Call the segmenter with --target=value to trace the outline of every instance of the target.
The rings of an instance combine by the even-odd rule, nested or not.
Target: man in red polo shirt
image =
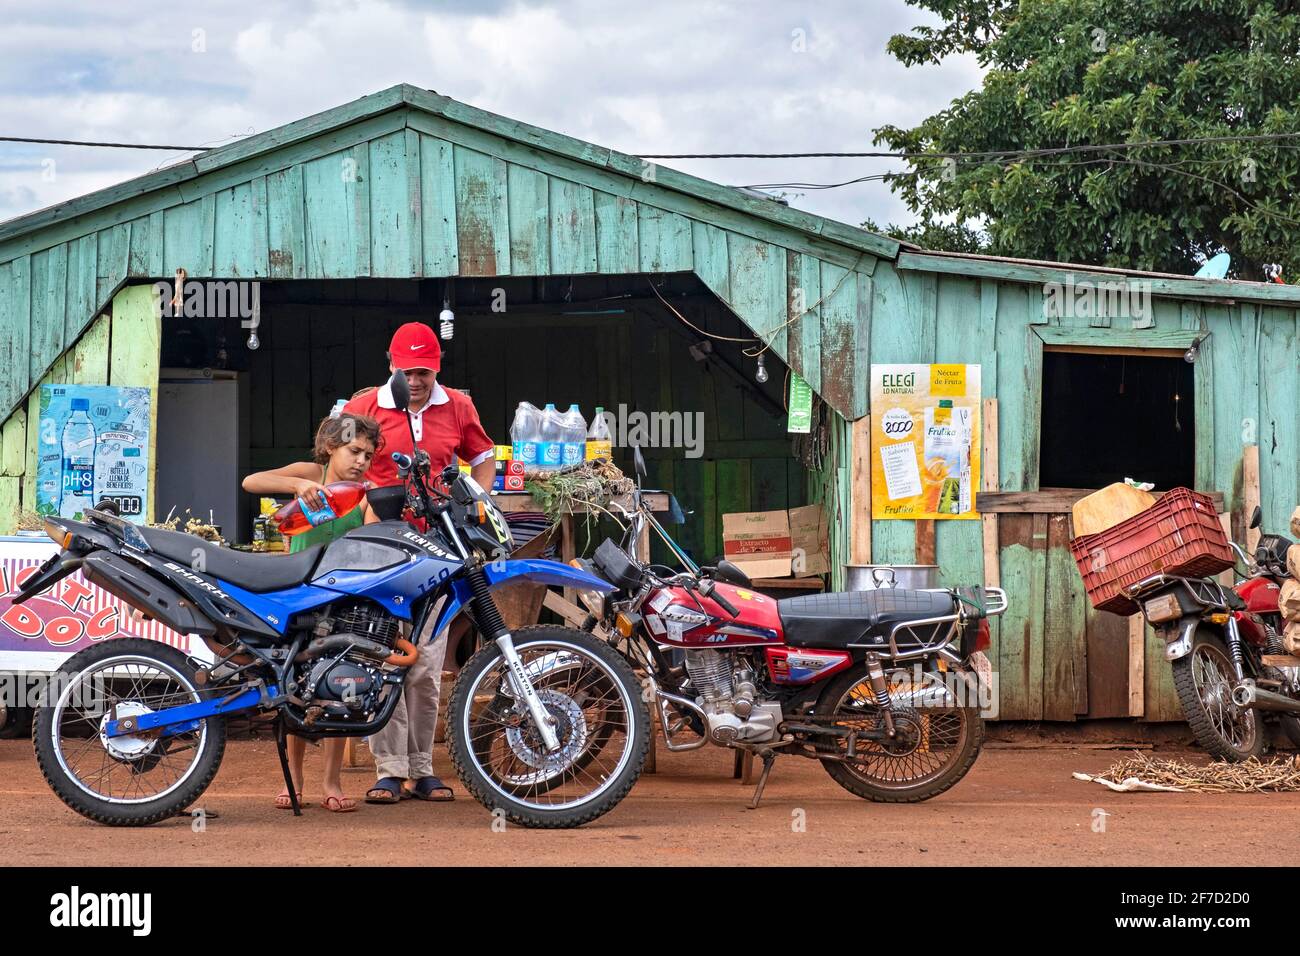
[[[374,457],[365,479],[378,486],[398,484],[397,467],[391,456],[393,452],[413,453],[411,434],[413,429],[416,443],[429,454],[433,476],[458,457],[471,464],[471,476],[484,488],[490,490],[495,476],[494,444],[483,429],[471,398],[457,390],[446,388],[437,382],[436,375],[440,367],[441,351],[437,337],[430,327],[422,323],[406,323],[395,332],[388,352],[390,372],[403,370],[410,390],[410,402],[405,412],[397,409],[390,387],[386,384],[355,397],[344,406],[344,412],[372,417],[379,422],[384,440],[382,452]]]
[[[404,371],[411,395],[407,409],[398,409],[388,384],[358,395],[345,405],[344,412],[371,417],[379,422],[384,440],[382,451],[375,456],[365,478],[377,486],[398,484],[397,467],[391,456],[394,451],[413,456],[412,431],[417,445],[428,453],[433,477],[458,457],[471,465],[471,475],[484,489],[490,489],[495,475],[494,444],[485,432],[470,397],[456,390],[443,387],[436,380],[441,358],[440,344],[432,328],[422,323],[406,323],[395,332],[388,352],[390,372]],[[447,631],[429,644],[427,631],[416,642],[420,656],[407,674],[401,697],[388,724],[369,740],[376,761],[377,783],[365,796],[368,803],[394,803],[406,797],[439,801],[453,799],[452,791],[433,774],[432,757]],[[436,617],[436,610],[429,615],[429,628]]]

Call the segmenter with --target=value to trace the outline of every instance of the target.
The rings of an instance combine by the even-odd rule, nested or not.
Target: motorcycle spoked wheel
[[[538,743],[536,737],[516,728],[507,732],[507,741],[515,756],[529,768],[527,772],[498,780],[498,785],[517,796],[546,793],[565,782],[567,767],[538,767],[542,763],[535,749]],[[612,721],[602,719],[598,714],[592,722],[596,727],[595,731],[585,736],[583,744],[569,764],[573,771],[583,770],[599,757],[604,748],[614,736],[615,727]],[[514,699],[504,694],[497,694],[488,719],[505,723],[513,721]],[[553,716],[564,716],[565,705],[543,685],[534,685]],[[474,740],[475,753],[481,764],[491,759],[492,736],[484,734]]]
[[[204,793],[220,766],[226,737],[225,717],[210,717],[201,721],[197,729],[165,738],[147,736],[106,738],[101,730],[115,706],[118,716],[138,715],[203,699],[194,676],[197,666],[175,647],[142,638],[119,638],[90,647],[74,655],[57,670],[51,697],[35,714],[33,741],[38,765],[55,794],[69,807],[93,821],[112,826],[145,826],[167,819],[191,806]]]
[[[836,782],[853,794],[875,802],[900,803],[920,802],[941,794],[962,779],[978,757],[984,735],[984,722],[977,707],[896,706],[892,708],[898,739],[891,741],[858,741],[855,761],[823,760],[821,765]],[[872,692],[865,665],[859,664],[831,680],[820,696],[813,712],[820,717],[837,717],[836,726],[873,731],[884,730],[883,716]],[[898,696],[897,683],[890,683],[891,698]],[[894,671],[910,682],[911,671]],[[842,754],[847,746],[841,741],[834,745]],[[888,670],[885,679],[898,681]]]
[[[509,821],[528,827],[561,828],[580,826],[608,812],[626,796],[640,774],[649,746],[650,718],[636,678],[627,661],[605,642],[573,628],[544,625],[520,628],[511,635],[522,664],[554,723],[561,747],[557,753],[545,754],[527,709],[511,695],[504,659],[494,643],[485,644],[461,669],[449,708],[449,750],[455,770],[467,790],[490,811],[502,810]]]
[[[1210,756],[1229,762],[1242,762],[1263,752],[1266,737],[1260,712],[1238,708],[1231,700],[1231,689],[1235,682],[1235,674],[1227,645],[1209,629],[1198,628],[1192,639],[1192,647],[1188,654],[1171,663],[1175,687],[1185,717],[1197,741]]]

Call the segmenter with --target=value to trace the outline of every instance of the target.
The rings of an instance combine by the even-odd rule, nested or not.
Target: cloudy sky
[[[0,0],[0,135],[186,145],[221,145],[405,81],[519,120],[631,153],[844,151],[873,149],[870,130],[887,123],[912,125],[979,83],[979,71],[971,59],[905,70],[884,51],[888,36],[932,19],[900,0],[833,0],[795,3],[674,0],[637,4],[576,0],[454,0],[442,3],[407,0],[282,0],[152,3],[93,0]],[[184,153],[25,145],[0,142],[0,221],[148,172]],[[726,184],[839,182],[886,169],[888,161],[801,159],[772,161],[678,160],[666,164]],[[792,205],[847,222],[909,222],[907,210],[877,181],[830,190],[787,189]]]

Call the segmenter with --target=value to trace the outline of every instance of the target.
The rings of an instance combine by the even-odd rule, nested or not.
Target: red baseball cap
[[[397,329],[391,341],[389,350],[391,363],[394,368],[403,370],[416,369],[428,369],[436,372],[440,369],[441,349],[438,338],[431,327],[420,322],[410,322],[403,325]]]

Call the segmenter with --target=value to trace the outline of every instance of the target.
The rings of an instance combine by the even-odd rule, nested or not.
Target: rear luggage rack
[[[972,616],[965,611],[962,599],[958,598],[954,589],[942,589],[952,594],[958,605],[957,613],[897,623],[891,628],[888,636],[889,652],[887,656],[895,662],[923,657],[941,650],[953,642],[963,620]],[[1005,591],[1000,588],[987,587],[982,589],[986,599],[982,614],[973,615],[979,617],[1001,616],[1007,608],[1008,603]],[[900,651],[898,645],[899,634],[909,634],[919,646],[905,651]],[[884,655],[884,650],[877,645],[856,643],[844,645],[848,648],[873,650]],[[932,628],[927,638],[917,628]],[[950,625],[946,629],[938,626],[946,623]]]

